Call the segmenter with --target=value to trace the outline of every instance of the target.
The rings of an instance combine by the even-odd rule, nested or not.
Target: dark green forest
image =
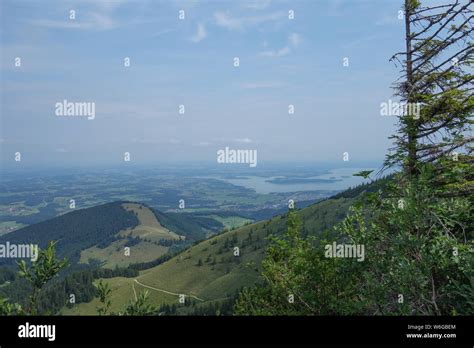
[[[116,234],[123,229],[134,227],[138,224],[138,220],[134,214],[125,210],[121,205],[124,202],[114,202],[95,207],[79,210],[17,230],[5,236],[0,236],[0,243],[8,242],[19,244],[28,244],[32,243],[37,244],[41,248],[45,248],[51,240],[57,241],[57,253],[59,257],[68,257],[70,264],[75,264],[79,259],[81,251],[97,244],[108,244],[113,241]],[[9,262],[12,263],[10,259],[1,259],[0,264]]]

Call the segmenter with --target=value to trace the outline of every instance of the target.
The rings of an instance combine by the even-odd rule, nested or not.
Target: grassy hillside
[[[120,201],[83,209],[79,209],[39,223],[19,229],[5,235],[0,235],[0,243],[29,244],[38,244],[40,248],[44,248],[50,240],[57,241],[57,251],[59,257],[67,257],[71,266],[69,271],[84,267],[88,264],[95,266],[99,265],[110,268],[154,260],[168,252],[170,248],[177,249],[189,244],[198,239],[202,239],[210,233],[223,229],[224,225],[219,221],[209,218],[193,218],[185,214],[160,212],[140,203]],[[0,259],[0,264],[15,266],[14,259]],[[126,256],[124,252],[126,246],[130,248],[130,255]]]
[[[189,299],[194,297],[193,301],[197,303],[207,303],[223,300],[233,295],[242,287],[251,285],[258,281],[266,246],[268,242],[267,237],[272,234],[281,234],[285,229],[286,220],[284,214],[270,220],[249,225],[217,235],[186,250],[169,260],[157,266],[140,272],[138,276],[134,278],[117,277],[103,280],[112,287],[112,311],[119,311],[125,303],[134,298],[136,292],[147,288],[150,294],[150,302],[156,305],[167,304],[178,304],[179,294],[183,294]],[[309,235],[317,235],[322,231],[329,228],[344,217],[349,207],[353,202],[355,198],[337,198],[325,200],[299,211],[303,224],[303,233]],[[96,314],[97,298],[91,302],[78,304],[72,308],[64,310],[64,314]],[[238,248],[239,255],[235,257],[236,247]]]
[[[42,222],[17,230],[6,235],[0,236],[0,243],[4,243],[8,242],[18,244],[38,244],[40,248],[44,248],[50,240],[57,241],[57,252],[60,257],[68,257],[70,264],[75,264],[79,260],[81,251],[99,244],[108,244],[114,239],[116,234],[123,230],[137,226],[139,223],[138,219],[133,212],[125,210],[122,206],[122,202],[114,202],[91,208],[77,210],[46,221]],[[0,259],[0,263],[14,263],[15,260],[9,259]]]
[[[201,240],[205,238],[209,235],[217,233],[223,229],[224,227],[223,223],[212,218],[198,215],[181,212],[170,212],[164,213],[155,209],[154,212],[163,227],[182,235],[184,235],[190,240]]]
[[[113,268],[117,266],[122,267],[130,264],[151,261],[167,253],[169,249],[169,246],[159,244],[162,240],[175,241],[185,240],[185,236],[181,236],[165,228],[160,224],[152,210],[147,207],[137,203],[125,203],[121,205],[126,211],[131,212],[137,217],[139,225],[119,231],[116,235],[117,239],[105,247],[94,246],[81,252],[80,263],[89,263],[89,260],[94,260],[100,262],[104,267]],[[129,245],[130,251],[129,255],[125,255],[125,248]]]

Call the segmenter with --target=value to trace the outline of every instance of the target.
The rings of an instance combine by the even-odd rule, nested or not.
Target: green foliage
[[[443,164],[449,164],[443,158],[453,155],[456,151],[468,154],[466,163],[472,163],[472,150],[469,145],[474,139],[472,135],[472,118],[474,110],[474,96],[472,91],[474,52],[472,48],[472,27],[468,25],[472,13],[470,1],[447,2],[444,6],[431,6],[428,0],[423,7],[420,0],[405,0],[405,43],[406,51],[395,54],[391,59],[402,66],[402,74],[396,84],[397,95],[404,101],[419,107],[419,112],[408,112],[398,118],[399,126],[396,134],[391,137],[395,142],[394,152],[386,157],[386,165],[390,166],[394,164],[402,165],[407,175],[417,176],[425,163],[437,163],[439,176],[444,174]],[[471,184],[469,192],[473,192]]]
[[[401,314],[446,315],[459,313],[469,304],[462,295],[453,292],[453,287],[460,284],[471,286],[469,273],[472,268],[474,260],[472,237],[466,233],[473,219],[468,200],[464,198],[449,198],[439,197],[430,185],[428,171],[422,169],[419,178],[405,181],[403,175],[399,179],[397,187],[393,189],[391,198],[376,197],[372,204],[364,208],[365,216],[370,216],[368,228],[361,229],[346,221],[339,228],[340,232],[367,246],[367,254],[360,280],[360,295],[367,303],[366,311],[371,314]],[[347,219],[363,223],[364,219],[362,214],[355,212]],[[399,303],[399,295],[403,295],[403,303]]]
[[[347,217],[335,227],[337,243],[359,244],[365,246],[365,257],[363,262],[348,258],[325,258],[324,245],[332,242],[330,233],[316,241],[312,238],[304,239],[300,237],[298,216],[293,210],[289,212],[287,222],[288,230],[283,238],[273,237],[263,264],[264,286],[243,290],[235,308],[236,314],[265,315],[325,315],[329,314],[346,315],[354,314],[373,315],[438,315],[473,314],[474,283],[473,278],[474,253],[472,238],[472,211],[468,198],[456,197],[440,197],[439,192],[430,185],[430,168],[422,169],[419,178],[407,180],[404,175],[399,175],[394,184],[383,192],[367,194],[365,200],[351,208]],[[294,295],[294,304],[287,300],[290,295]]]
[[[0,315],[21,315],[25,314],[24,310],[23,309],[19,304],[15,303],[10,303],[7,298],[1,298],[0,296]]]
[[[102,307],[97,308],[97,311],[99,315],[105,315],[109,312],[111,304],[110,298],[111,294],[111,290],[108,284],[106,282],[105,285],[101,279],[98,283],[97,288],[97,292],[99,299],[100,303],[102,303]]]
[[[55,247],[56,243],[51,241],[44,250],[39,250],[37,261],[32,261],[31,266],[28,266],[24,260],[18,262],[19,271],[19,275],[27,280],[32,286],[32,292],[27,310],[28,313],[33,314],[37,314],[37,302],[40,292],[44,285],[59,273],[67,264],[67,259],[59,260],[56,257]]]
[[[377,192],[380,190],[384,190],[387,185],[393,181],[393,175],[388,175],[390,176],[383,177],[369,183],[362,184],[357,186],[353,188],[350,188],[333,196],[332,198],[358,198],[362,193],[371,192]]]
[[[145,290],[137,295],[136,299],[129,302],[125,307],[124,311],[119,313],[119,315],[130,316],[147,316],[154,315],[158,312],[158,308],[146,303],[149,296],[148,290]]]
[[[353,174],[353,176],[358,176],[362,177],[366,179],[369,178],[370,174],[374,171],[372,170],[364,170],[366,171],[361,171],[357,173]]]
[[[119,312],[118,315],[127,316],[137,316],[154,315],[158,312],[158,308],[146,303],[149,296],[148,289],[136,295],[136,300],[130,300],[128,304],[124,307],[123,311]],[[114,315],[114,313],[110,312],[111,303],[111,289],[109,285],[100,280],[97,285],[97,294],[100,302],[102,306],[97,308],[98,315]]]
[[[360,303],[354,301],[358,290],[355,284],[358,265],[352,260],[345,264],[337,259],[329,259],[325,257],[324,247],[326,243],[322,241],[317,244],[312,237],[305,239],[301,238],[300,229],[301,224],[298,215],[295,210],[290,210],[287,217],[287,233],[282,237],[271,237],[272,241],[267,251],[267,255],[263,263],[263,277],[265,282],[263,286],[243,290],[235,306],[235,313],[239,315],[306,315],[355,314],[360,312]]]
[[[50,242],[45,250],[38,250],[38,258],[29,265],[23,260],[18,263],[19,270],[18,275],[24,281],[15,280],[15,284],[25,284],[26,288],[16,289],[19,293],[23,294],[25,289],[30,293],[25,308],[18,303],[11,303],[5,296],[0,296],[0,315],[15,315],[30,314],[34,315],[38,314],[40,305],[39,300],[44,291],[45,286],[68,264],[66,259],[60,260],[56,258],[55,242]]]

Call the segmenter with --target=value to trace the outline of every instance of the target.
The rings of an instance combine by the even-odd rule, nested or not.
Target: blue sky
[[[132,160],[141,163],[159,163],[163,161],[193,161],[216,162],[216,151],[227,146],[237,149],[257,149],[259,161],[306,162],[342,161],[342,152],[349,152],[351,161],[381,161],[390,144],[388,138],[394,131],[394,118],[380,116],[380,104],[392,97],[391,85],[397,77],[397,68],[387,60],[403,48],[403,21],[397,17],[402,0],[347,0],[147,1],[143,0],[91,1],[11,1],[1,0],[1,125],[0,140],[3,165],[15,165],[14,152],[22,152],[22,164],[113,164],[122,162],[124,152],[130,152]],[[57,117],[54,104],[65,99],[74,102],[95,102],[96,113],[95,119]],[[233,67],[233,57],[240,57],[240,67]],[[295,105],[295,114],[288,115],[289,104]],[[185,114],[178,114],[179,104],[185,105]],[[69,20],[70,9],[75,11],[76,20]],[[21,57],[21,67],[15,67],[15,57]],[[124,67],[124,57],[130,57],[130,67]],[[185,20],[178,19],[180,9],[185,11]],[[288,19],[288,10],[294,10],[295,19]],[[343,67],[343,57],[349,58],[349,67]]]

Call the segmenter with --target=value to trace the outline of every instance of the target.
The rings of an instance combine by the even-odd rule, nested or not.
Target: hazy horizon
[[[216,152],[223,148],[257,150],[259,167],[266,162],[342,162],[344,151],[350,155],[350,162],[372,162],[381,163],[390,145],[389,137],[394,131],[395,118],[380,115],[380,104],[392,98],[391,84],[396,79],[397,68],[387,60],[404,45],[398,17],[399,3],[370,0],[346,1],[203,1],[143,1],[123,0],[95,2],[85,0],[77,2],[63,1],[2,1],[1,124],[1,167],[119,165],[127,152],[131,163],[154,164],[165,162],[197,162],[216,163]],[[94,103],[93,117],[67,117],[58,112],[58,103]],[[21,153],[21,162],[15,162],[15,153]],[[289,113],[290,104],[294,107],[294,114]],[[184,113],[180,114],[180,105],[184,105]],[[240,66],[234,66],[236,56]]]

